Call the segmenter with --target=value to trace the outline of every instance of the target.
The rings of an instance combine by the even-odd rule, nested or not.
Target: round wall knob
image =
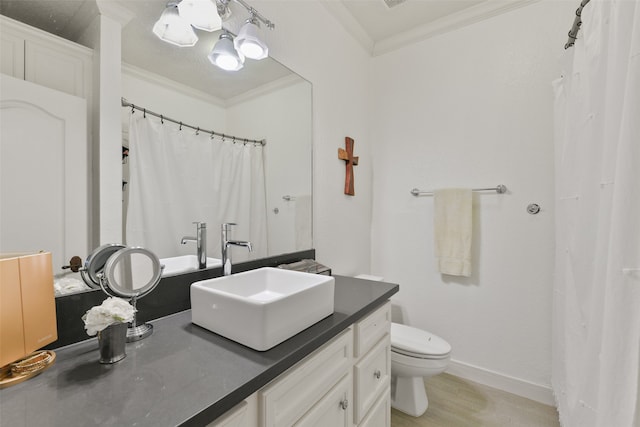
[[[539,213],[541,209],[539,205],[534,203],[532,203],[527,206],[527,212],[532,215],[538,214]]]
[[[81,270],[82,266],[82,261],[80,257],[78,256],[73,256],[70,260],[68,265],[63,266],[60,268],[65,269],[69,269],[73,272],[77,272]]]

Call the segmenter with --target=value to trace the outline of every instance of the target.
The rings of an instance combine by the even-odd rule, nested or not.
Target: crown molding
[[[377,56],[426,39],[470,25],[510,11],[516,9],[538,2],[540,0],[488,0],[480,4],[465,9],[459,12],[449,15],[437,20],[380,41],[374,44],[373,56]]]
[[[343,4],[341,1],[331,0],[319,0],[319,2],[342,26],[355,40],[359,42],[364,49],[371,54],[373,53],[375,44],[374,40],[372,39]]]
[[[367,52],[374,56],[378,56],[438,35],[449,32],[480,21],[535,3],[541,0],[488,0],[455,13],[376,42],[372,39],[344,5],[341,1],[331,0],[319,0],[319,2]]]
[[[171,89],[184,95],[192,97],[208,103],[222,107],[226,107],[225,101],[219,98],[170,79],[151,72],[147,70],[126,63],[122,63],[122,70],[123,74],[166,88]]]
[[[253,89],[231,98],[226,101],[226,106],[228,107],[233,106],[260,96],[264,96],[283,89],[301,82],[306,81],[294,73]]]

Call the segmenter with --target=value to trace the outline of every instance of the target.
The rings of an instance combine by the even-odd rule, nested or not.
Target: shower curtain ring
[[[181,132],[182,128],[183,125],[181,121],[179,124],[179,129]]]
[[[214,139],[215,134],[212,130],[211,133],[210,139]]]
[[[143,111],[143,118],[147,119],[146,118],[146,108],[144,108]]]
[[[135,105],[133,104],[131,104],[131,114],[134,114],[135,112]]]
[[[200,129],[201,128],[197,127],[196,132],[196,133],[194,134],[199,135]]]
[[[161,120],[161,124],[164,124],[164,119],[163,115],[160,115]]]

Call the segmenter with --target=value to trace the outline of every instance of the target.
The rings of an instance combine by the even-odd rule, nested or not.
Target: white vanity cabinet
[[[219,418],[206,426],[208,427],[257,427],[257,393],[255,393],[249,397]]]
[[[72,95],[86,99],[90,98],[92,81],[93,50],[0,15],[0,72],[24,80],[28,81]]]
[[[207,427],[390,427],[390,303],[387,303],[353,325],[272,381],[240,404],[212,423]]]
[[[391,367],[390,336],[391,314],[389,301],[354,325],[354,397],[353,420],[354,424],[360,427],[383,426],[390,427],[390,389]]]
[[[353,391],[352,372],[353,327],[351,327],[290,369],[258,392],[258,398],[260,418],[259,427],[280,427],[296,425],[304,426],[323,425],[318,423],[327,416],[334,421],[343,420],[334,426],[350,426],[351,403]]]

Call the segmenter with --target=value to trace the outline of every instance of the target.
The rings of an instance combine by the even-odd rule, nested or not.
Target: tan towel
[[[444,274],[469,277],[471,273],[472,212],[472,189],[459,189],[453,188],[434,191],[434,228],[435,254],[439,272]]]

